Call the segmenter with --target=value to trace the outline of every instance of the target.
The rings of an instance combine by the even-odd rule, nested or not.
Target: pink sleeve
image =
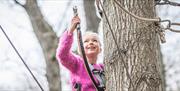
[[[70,70],[71,72],[75,72],[78,68],[78,60],[79,60],[78,56],[73,53],[72,54],[71,48],[73,41],[73,34],[68,34],[68,30],[67,32],[66,30],[59,40],[58,49],[57,47],[56,53],[56,57],[60,63]]]

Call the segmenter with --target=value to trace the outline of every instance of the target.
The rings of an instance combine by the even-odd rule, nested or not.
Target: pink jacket
[[[96,91],[94,86],[84,66],[84,62],[82,57],[73,53],[72,54],[71,48],[73,41],[73,34],[68,34],[68,31],[65,31],[63,35],[61,37],[59,41],[59,44],[57,50],[56,56],[59,62],[64,66],[70,71],[72,87],[75,87],[74,86],[76,82],[77,83],[81,83],[81,90],[84,91]],[[102,70],[103,66],[102,64],[95,64],[92,66],[96,69]],[[96,82],[99,86],[99,81],[95,77],[93,74],[95,81],[96,79]],[[72,88],[73,90],[74,91],[76,90],[73,88]]]

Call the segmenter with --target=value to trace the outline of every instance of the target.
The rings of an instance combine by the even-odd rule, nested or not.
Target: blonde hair
[[[89,35],[93,35],[97,37],[98,41],[98,42],[100,45],[101,48],[101,44],[99,35],[96,33],[91,31],[87,31],[82,35],[82,39],[84,39],[85,36]],[[77,49],[78,53],[78,54],[82,55],[81,52],[80,48],[81,50],[79,42],[78,44],[78,51]]]
[[[86,31],[83,35],[82,39],[83,38],[84,40],[84,37],[88,35],[92,35],[96,36],[101,47],[101,45],[100,38],[98,34],[94,32],[90,31]]]

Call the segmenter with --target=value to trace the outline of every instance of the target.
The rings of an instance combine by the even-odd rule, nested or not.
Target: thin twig
[[[20,1],[14,0],[15,3],[23,7],[25,6],[19,2]]]

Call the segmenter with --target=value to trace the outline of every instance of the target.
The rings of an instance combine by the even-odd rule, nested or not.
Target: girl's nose
[[[93,44],[93,41],[89,41],[89,44]]]

